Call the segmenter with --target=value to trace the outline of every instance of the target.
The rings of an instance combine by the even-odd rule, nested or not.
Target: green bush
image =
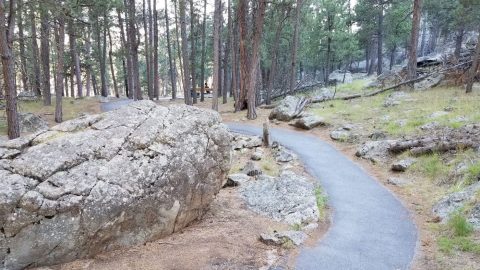
[[[448,224],[449,228],[455,237],[465,237],[470,236],[473,232],[473,227],[460,212],[455,212],[450,218]]]

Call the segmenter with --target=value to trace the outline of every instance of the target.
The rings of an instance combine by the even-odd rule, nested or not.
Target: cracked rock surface
[[[150,101],[141,101],[133,103],[118,110],[68,121],[48,130],[14,140],[0,142],[0,230],[0,269],[21,269],[29,267],[55,264],[92,256],[100,252],[143,243],[157,239],[177,231],[203,215],[216,194],[222,186],[230,167],[230,135],[217,113],[186,106],[161,107]]]

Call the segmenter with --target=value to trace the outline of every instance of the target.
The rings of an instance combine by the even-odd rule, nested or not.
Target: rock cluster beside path
[[[269,120],[289,122],[293,121],[289,124],[298,128],[309,130],[319,126],[323,126],[327,125],[324,119],[320,117],[310,114],[304,112],[305,107],[312,101],[307,98],[299,96],[287,96],[272,110],[269,116]]]
[[[0,269],[21,269],[29,267],[55,264],[92,256],[104,251],[140,244],[166,236],[184,227],[194,220],[202,216],[224,183],[230,166],[230,134],[217,113],[186,106],[161,107],[150,101],[140,101],[113,111],[93,116],[87,116],[65,122],[53,128],[11,141],[2,142],[0,146],[0,252]]]

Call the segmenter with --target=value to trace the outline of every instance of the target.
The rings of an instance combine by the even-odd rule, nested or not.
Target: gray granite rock
[[[0,252],[0,269],[17,269],[62,263],[81,258],[91,257],[101,252],[145,243],[170,234],[186,226],[196,219],[202,216],[222,186],[230,167],[230,134],[217,113],[188,106],[161,107],[150,101],[139,101],[111,112],[68,121],[48,131],[0,144],[0,151],[16,150],[21,152],[6,158],[4,153],[0,159]],[[1,254],[5,249],[10,252]]]

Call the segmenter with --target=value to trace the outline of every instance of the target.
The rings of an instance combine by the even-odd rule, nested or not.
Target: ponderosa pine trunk
[[[92,68],[90,62],[89,64],[90,57],[91,59],[90,52],[91,54],[91,49],[90,32],[88,27],[87,29],[87,33],[85,42],[86,58],[87,62],[86,71],[86,95],[88,98],[91,94],[92,74]]]
[[[231,0],[228,0],[227,9],[227,20],[228,18],[227,27],[227,34],[225,42],[225,48],[223,62],[223,71],[224,69],[223,76],[223,104],[226,104],[228,100],[228,93],[231,92],[229,88],[231,87],[229,79],[230,71],[229,73],[230,51],[231,39],[232,37],[230,31],[229,31],[231,27],[232,22],[231,11]]]
[[[120,97],[119,91],[116,78],[113,60],[113,44],[111,35],[110,30],[110,28],[108,28],[107,33],[108,33],[109,43],[109,61],[110,65],[111,73],[114,89],[115,97],[118,98]]]
[[[83,97],[83,87],[81,75],[80,59],[77,47],[77,41],[75,27],[73,18],[72,17],[69,21],[69,36],[70,46],[73,62],[72,64],[74,69],[75,79],[76,77],[77,91],[77,95],[79,98]],[[73,94],[73,90],[72,88],[72,92]]]
[[[146,2],[147,1],[143,0],[143,18],[144,37],[145,55],[146,71],[147,89],[147,93],[150,100],[153,100],[153,90],[151,82],[152,82],[151,73],[151,63],[150,52],[149,31],[147,20]]]
[[[213,60],[213,80],[212,89],[213,87],[212,96],[213,94],[212,103],[212,109],[218,112],[218,93],[219,83],[220,77],[219,79],[220,63],[220,48],[219,44],[220,36],[220,29],[221,17],[220,19],[221,13],[221,0],[215,0],[214,18],[213,33],[213,55],[214,53]],[[239,1],[242,2],[244,1]]]
[[[17,97],[15,81],[15,62],[12,50],[13,44],[13,39],[15,20],[15,0],[9,0],[9,6],[8,23],[6,17],[6,9],[4,0],[0,0],[0,52],[2,65],[4,84],[6,104],[7,126],[8,126],[7,131],[9,139],[14,139],[20,136],[17,108]]]
[[[197,104],[196,80],[196,52],[195,45],[196,37],[195,32],[196,34],[195,21],[195,20],[194,0],[190,0],[190,30],[191,52],[191,57],[190,61],[191,69],[192,93],[193,97],[193,104]]]
[[[30,17],[30,21],[31,29],[30,27],[31,35],[31,40],[32,44],[31,44],[33,72],[33,79],[31,80],[33,92],[34,91],[38,97],[42,95],[41,84],[41,75],[39,59],[39,49],[37,39],[37,32],[35,16],[35,7],[34,3],[31,3]]]
[[[240,71],[239,82],[240,86],[239,89],[238,98],[235,104],[235,111],[237,112],[242,110],[247,107],[247,91],[249,83],[248,80],[249,75],[248,56],[247,46],[248,32],[247,15],[248,5],[247,1],[239,1],[237,9],[238,9],[237,16],[238,16],[239,34],[239,53]]]
[[[408,74],[408,79],[411,80],[417,78],[417,50],[419,33],[419,29],[421,16],[422,0],[414,0],[413,18],[409,52],[407,72]],[[412,89],[414,84],[411,84]]]
[[[136,22],[135,15],[135,0],[126,0],[128,4],[127,6],[128,14],[128,27],[127,34],[129,46],[129,51],[132,63],[131,69],[132,71],[132,85],[134,100],[142,100],[142,93],[140,83],[139,67],[138,54],[138,50],[139,42],[137,36]]]
[[[182,47],[180,41],[180,37],[179,28],[180,28],[178,20],[177,11],[177,0],[173,0],[174,4],[174,15],[175,23],[176,43],[176,50],[179,63],[180,71],[180,90],[181,90],[185,91],[184,78],[184,69],[182,55],[182,51],[181,53]],[[176,67],[176,63],[174,66]]]
[[[181,39],[181,48],[183,63],[183,68],[184,94],[185,104],[192,105],[191,92],[190,66],[189,61],[188,46],[186,14],[186,5],[185,0],[179,0],[179,12]]]
[[[296,68],[297,56],[297,51],[299,39],[299,33],[300,23],[301,11],[303,3],[303,0],[296,0],[296,11],[294,25],[293,42],[291,50],[291,60],[289,84],[289,92],[292,93],[294,92],[296,83],[296,76],[297,72]]]
[[[171,46],[171,42],[169,26],[168,5],[168,0],[165,0],[165,22],[166,26],[167,44],[168,57],[169,65],[169,73],[171,82],[172,90],[172,100],[176,99],[177,88],[176,81],[176,74],[174,65],[172,60],[173,56]]]
[[[21,76],[23,91],[29,91],[29,81],[27,69],[27,58],[25,52],[24,27],[23,16],[23,2],[22,0],[18,0],[18,21],[18,31],[19,51],[19,55],[21,66],[20,71],[21,69]]]
[[[125,80],[125,92],[127,97],[131,99],[133,99],[133,86],[132,81],[133,75],[131,65],[132,67],[132,63],[130,55],[130,47],[129,42],[128,42],[126,37],[123,18],[121,17],[121,13],[120,9],[117,9],[117,15],[119,24],[121,40],[122,44],[123,52],[123,58],[126,59],[126,65]],[[125,61],[123,61],[123,66],[125,66]]]
[[[50,25],[48,20],[49,14],[47,9],[48,5],[40,7],[41,32],[40,34],[41,42],[41,48],[42,76],[42,82],[43,102],[45,106],[51,106],[50,76],[50,48],[49,44],[50,36]]]
[[[202,44],[201,51],[202,49],[201,58],[201,94],[200,101],[204,103],[205,87],[205,82],[206,84],[205,77],[205,72],[206,52],[206,14],[207,0],[204,0],[203,22],[202,25]]]
[[[266,0],[258,0],[258,6],[255,12],[255,21],[253,29],[252,42],[252,50],[251,54],[252,56],[249,64],[250,66],[250,72],[248,80],[249,84],[247,96],[247,117],[250,121],[257,118],[256,109],[256,93],[257,73],[259,70],[260,45],[263,32],[265,14],[266,4]],[[297,3],[301,4],[301,0],[297,0]]]
[[[62,99],[64,88],[64,67],[65,33],[65,16],[62,9],[57,16],[55,33],[56,53],[56,74],[55,81],[56,79],[55,88],[55,122],[60,124],[63,120],[63,116]]]
[[[269,105],[271,104],[271,95],[273,90],[275,77],[276,76],[277,68],[277,60],[281,34],[284,24],[285,20],[289,17],[285,14],[285,10],[281,10],[283,18],[281,18],[277,24],[274,37],[274,42],[271,54],[270,55],[271,62],[270,65],[270,69],[268,77],[266,96],[266,104]]]
[[[156,4],[157,0],[154,0],[153,5],[153,21],[154,19],[153,26],[153,74],[154,72],[153,79],[154,97],[158,100],[160,95],[159,90],[159,73],[158,52],[158,46],[159,42],[158,37],[158,13]]]
[[[384,11],[383,4],[379,2],[379,7],[377,35],[377,75],[381,75],[383,72],[383,31]],[[382,1],[384,0],[379,0]]]

